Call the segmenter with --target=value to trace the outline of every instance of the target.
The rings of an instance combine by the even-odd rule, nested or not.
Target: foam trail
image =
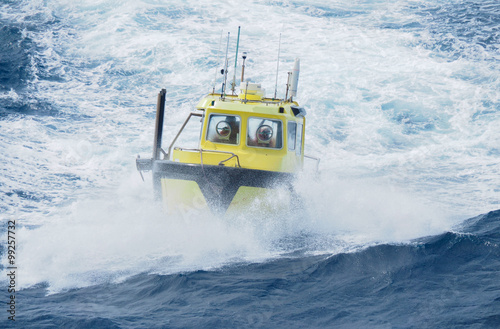
[[[449,229],[453,222],[436,204],[414,193],[383,179],[341,179],[330,171],[326,171],[314,180],[309,177],[303,179],[297,183],[301,194],[305,198],[308,214],[308,225],[307,229],[319,235],[326,234],[340,240],[346,239],[361,246],[377,242],[406,242],[419,237],[437,234]]]
[[[260,261],[273,256],[273,251],[266,248],[266,242],[254,234],[251,226],[237,227],[210,215],[191,212],[184,216],[170,217],[165,214],[160,205],[153,200],[149,183],[147,189],[135,172],[134,178],[130,178],[119,191],[111,191],[96,198],[91,198],[75,202],[72,206],[53,217],[51,221],[36,229],[21,228],[17,234],[19,238],[19,262],[23,264],[23,274],[19,287],[24,288],[42,282],[49,283],[49,291],[54,292],[70,288],[86,286],[111,281],[119,281],[129,276],[143,272],[173,273],[218,267],[231,262],[248,261]]]
[[[422,236],[438,233],[446,228],[447,223],[435,212],[409,195],[388,186],[365,182],[348,182],[324,175],[320,182],[299,182],[308,210],[308,217],[272,217],[265,213],[259,215],[241,214],[234,218],[221,218],[193,211],[174,217],[166,215],[159,204],[153,200],[150,181],[144,184],[135,172],[118,189],[79,201],[53,215],[50,221],[37,228],[21,228],[18,232],[19,260],[23,265],[23,274],[19,287],[24,288],[43,282],[49,284],[49,293],[111,281],[116,282],[141,272],[166,274],[203,269],[208,270],[240,262],[260,262],[296,251],[311,254],[332,254],[354,250],[382,241],[402,242]]]
[[[376,243],[403,242],[426,235],[438,233],[465,218],[498,208],[499,140],[499,75],[495,23],[457,15],[475,36],[470,40],[454,33],[447,16],[465,8],[467,3],[401,2],[388,4],[380,2],[351,3],[343,0],[331,4],[304,2],[245,2],[236,7],[213,1],[174,1],[167,4],[156,1],[74,1],[60,0],[51,2],[31,1],[2,7],[2,17],[26,28],[19,34],[33,45],[26,56],[30,79],[23,88],[2,92],[0,98],[19,107],[0,122],[0,167],[5,168],[0,177],[0,209],[3,215],[19,219],[20,255],[24,267],[21,287],[48,281],[51,291],[112,281],[143,272],[167,273],[263,260],[295,252],[336,254]],[[161,88],[167,87],[168,114],[165,135],[169,141],[201,95],[211,89],[221,29],[233,32],[242,24],[241,51],[248,51],[247,75],[268,90],[275,90],[276,43],[282,31],[280,77],[293,66],[293,59],[300,56],[302,68],[297,100],[308,110],[306,153],[321,157],[321,182],[303,180],[298,183],[310,215],[303,218],[272,218],[267,221],[244,214],[230,222],[204,215],[190,218],[168,218],[152,199],[151,182],[142,183],[133,166],[136,155],[150,156],[152,143],[156,94]],[[278,97],[284,97],[284,81],[278,81]],[[492,24],[477,29],[470,24]]]

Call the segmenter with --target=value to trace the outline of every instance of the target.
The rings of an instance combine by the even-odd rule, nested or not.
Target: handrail
[[[200,152],[201,155],[202,153],[202,152],[221,153],[225,154],[229,154],[232,155],[228,158],[219,162],[219,165],[223,165],[223,163],[235,157],[236,157],[238,167],[242,168],[241,167],[241,166],[238,155],[231,152],[226,151],[208,150],[201,149],[183,148],[179,147],[175,149],[177,149],[181,151],[193,151]]]
[[[172,148],[174,144],[178,138],[192,116],[203,117],[204,114],[191,112],[180,129],[179,131],[170,145],[168,151],[168,155],[172,154],[171,151]]]
[[[237,161],[239,167],[241,167],[240,163],[239,162],[239,157],[235,154],[232,155],[228,158],[225,160],[219,162],[219,165],[223,165],[224,162],[228,161],[233,158],[236,157]]]
[[[319,171],[319,168],[320,158],[312,157],[313,156],[304,155],[305,158],[309,158],[310,159],[315,160],[317,161],[316,166],[316,171]]]

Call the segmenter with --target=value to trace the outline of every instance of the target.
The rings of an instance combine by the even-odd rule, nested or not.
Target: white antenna
[[[278,55],[277,62],[276,79],[275,89],[274,98],[275,100],[277,96],[277,88],[278,80],[279,66],[280,52],[281,38],[281,34],[280,32],[279,39]]]
[[[220,39],[219,46],[217,54],[217,57],[215,71],[215,76],[213,85],[213,89],[212,93],[214,94],[215,92],[215,88],[217,79],[218,67],[217,68],[219,59],[221,44],[222,42],[223,30],[221,30],[221,34]]]
[[[297,89],[299,76],[300,70],[300,59],[296,58],[294,63],[294,67],[291,75],[290,82],[290,101],[292,101],[292,98],[297,95]]]
[[[225,66],[221,73],[224,75],[224,80],[222,85],[221,96],[223,100],[225,97],[225,93],[227,77],[228,58],[228,54],[229,42],[230,32],[228,32],[227,41],[226,53],[225,62]]]
[[[232,91],[233,96],[235,92],[235,88],[236,84],[235,81],[237,66],[238,53],[240,36],[240,25],[238,28],[238,33],[236,50],[235,63],[234,69],[233,80],[231,88],[232,90]]]

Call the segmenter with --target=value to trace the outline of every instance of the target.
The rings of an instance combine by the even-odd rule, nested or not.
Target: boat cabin
[[[170,147],[171,161],[186,163],[228,166],[282,172],[295,172],[302,168],[304,156],[303,152],[304,144],[305,110],[299,107],[297,103],[274,99],[264,97],[259,84],[242,83],[240,95],[227,95],[223,97],[219,94],[210,94],[200,100],[196,107],[196,112],[190,114],[183,127],[192,121],[201,123],[198,147],[188,148],[177,142],[177,138],[182,134],[182,129],[176,137]]]

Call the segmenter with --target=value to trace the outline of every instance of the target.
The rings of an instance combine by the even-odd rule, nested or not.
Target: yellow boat
[[[184,212],[188,209],[209,210],[216,214],[244,211],[253,205],[257,199],[265,197],[278,198],[277,193],[281,191],[279,204],[285,208],[299,201],[293,187],[293,183],[296,173],[303,168],[304,160],[305,122],[306,111],[293,100],[296,93],[299,71],[299,60],[296,59],[293,72],[289,72],[286,87],[286,95],[285,99],[267,98],[260,84],[244,81],[244,61],[246,57],[244,52],[241,82],[238,94],[233,81],[232,94],[225,94],[224,82],[221,93],[211,93],[202,98],[188,117],[166,151],[162,147],[162,135],[166,92],[164,88],[158,95],[155,135],[152,159],[137,158],[136,163],[139,171],[152,170],[155,192],[165,203],[169,212]],[[180,145],[180,138],[188,126],[193,125],[198,128],[191,128],[199,137],[195,145],[187,146]]]

